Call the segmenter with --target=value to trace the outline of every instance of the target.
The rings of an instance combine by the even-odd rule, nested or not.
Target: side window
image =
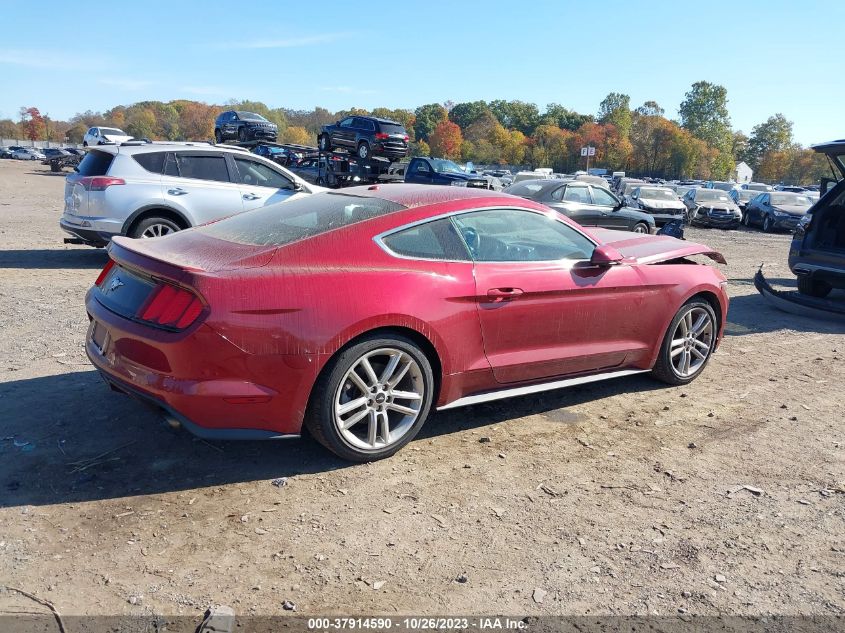
[[[234,159],[237,166],[240,177],[240,181],[245,184],[280,189],[292,189],[292,182],[268,166],[244,157],[236,156]]]
[[[340,122],[339,126],[345,128],[352,127],[353,123],[353,119],[352,117],[348,117]]]
[[[763,195],[762,204],[768,205],[770,202],[770,198],[769,194],[765,194]]]
[[[603,189],[596,187],[592,187],[592,191],[593,203],[597,205],[607,206],[611,206],[615,207],[618,203],[616,199],[610,193]],[[635,194],[639,194],[639,189],[635,190]]]
[[[400,256],[428,259],[458,261],[469,261],[470,257],[457,231],[449,218],[445,218],[415,226],[386,236],[382,241],[391,251]]]
[[[551,193],[551,199],[558,202],[562,200],[563,195],[565,188],[566,187],[559,187]]]
[[[471,212],[455,216],[454,220],[475,261],[483,262],[503,262],[554,261],[564,259],[589,259],[594,249],[594,244],[570,226],[543,214],[524,210],[503,209]]]
[[[587,186],[567,185],[563,197],[564,201],[586,204],[591,204],[589,193],[586,187]]]
[[[202,155],[181,153],[176,155],[176,160],[181,177],[222,182],[228,182],[230,181],[225,159],[223,155],[214,155],[204,154]]]
[[[178,167],[176,163],[175,157],[173,153],[168,153],[165,160],[164,175],[178,177],[179,173]]]
[[[415,171],[419,173],[430,173],[430,169],[428,165],[425,161],[419,161],[416,166]]]
[[[153,152],[149,153],[135,154],[133,159],[146,170],[152,173],[158,174],[162,174],[164,167],[166,152]]]

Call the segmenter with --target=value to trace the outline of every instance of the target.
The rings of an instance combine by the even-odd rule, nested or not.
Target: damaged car
[[[788,192],[773,191],[759,194],[748,202],[743,217],[743,223],[747,226],[761,226],[764,232],[773,232],[779,230],[794,231],[813,203],[812,199],[804,194]]]
[[[698,226],[724,228],[737,228],[742,220],[742,212],[726,191],[718,189],[696,188],[689,191],[685,194],[683,201],[687,208],[688,218],[690,223]]]
[[[826,155],[838,181],[798,222],[790,248],[788,261],[791,271],[796,275],[799,293],[813,297],[826,297],[834,288],[845,289],[845,183],[845,139],[813,146],[813,150]]]
[[[687,208],[674,191],[665,187],[641,186],[634,189],[631,194],[632,206],[652,216],[659,227],[678,219],[683,219]]]
[[[171,421],[209,439],[257,439],[299,435],[305,426],[313,437],[342,458],[362,462],[391,456],[415,437],[432,412],[648,372],[668,385],[686,385],[701,375],[723,335],[728,308],[725,276],[715,267],[693,260],[699,254],[724,263],[723,257],[706,246],[669,237],[587,229],[538,203],[497,192],[461,187],[391,184],[324,192],[251,211],[153,240],[112,239],[108,262],[85,299],[90,322],[85,347],[90,360],[112,388],[153,404]]]

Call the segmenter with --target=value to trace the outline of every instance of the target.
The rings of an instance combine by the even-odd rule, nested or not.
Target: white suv
[[[202,143],[152,143],[135,141],[116,145],[104,145],[89,150],[75,173],[66,177],[64,212],[60,221],[61,228],[73,237],[65,238],[65,243],[82,243],[104,247],[114,235],[123,235],[135,238],[157,237],[248,210],[301,197],[324,189],[308,183],[276,164],[236,147],[214,146]]]
[[[119,144],[133,139],[122,130],[116,128],[92,127],[86,133],[83,138],[83,146],[87,147],[93,145]]]

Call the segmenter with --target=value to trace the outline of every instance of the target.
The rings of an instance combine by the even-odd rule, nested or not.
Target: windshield
[[[771,194],[771,204],[774,206],[780,205],[791,206],[809,206],[813,203],[808,196],[799,194]]]
[[[676,201],[677,197],[674,192],[666,189],[641,189],[640,198],[657,200]]]
[[[698,189],[695,195],[696,200],[719,201],[730,202],[730,199],[726,192],[715,189]]]
[[[449,160],[441,159],[432,159],[431,161],[435,171],[438,173],[448,173],[465,174],[466,172],[453,162]]]
[[[774,188],[770,185],[755,183],[749,183],[747,186],[747,190],[760,191],[770,191]]]
[[[237,112],[237,117],[241,120],[268,121],[264,117],[256,113],[246,112]]]
[[[122,130],[114,128],[100,128],[101,133],[107,135],[116,135],[125,136],[126,134]]]

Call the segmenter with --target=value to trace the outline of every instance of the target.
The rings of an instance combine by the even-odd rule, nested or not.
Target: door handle
[[[523,294],[523,290],[519,288],[508,287],[506,288],[492,288],[487,291],[487,296],[494,299],[512,299]]]
[[[246,193],[248,194],[243,194],[242,198],[245,200],[255,200],[260,198],[260,196],[250,193]]]
[[[188,192],[181,188],[171,188],[173,189],[168,189],[168,193],[172,195],[179,196],[187,194]]]

